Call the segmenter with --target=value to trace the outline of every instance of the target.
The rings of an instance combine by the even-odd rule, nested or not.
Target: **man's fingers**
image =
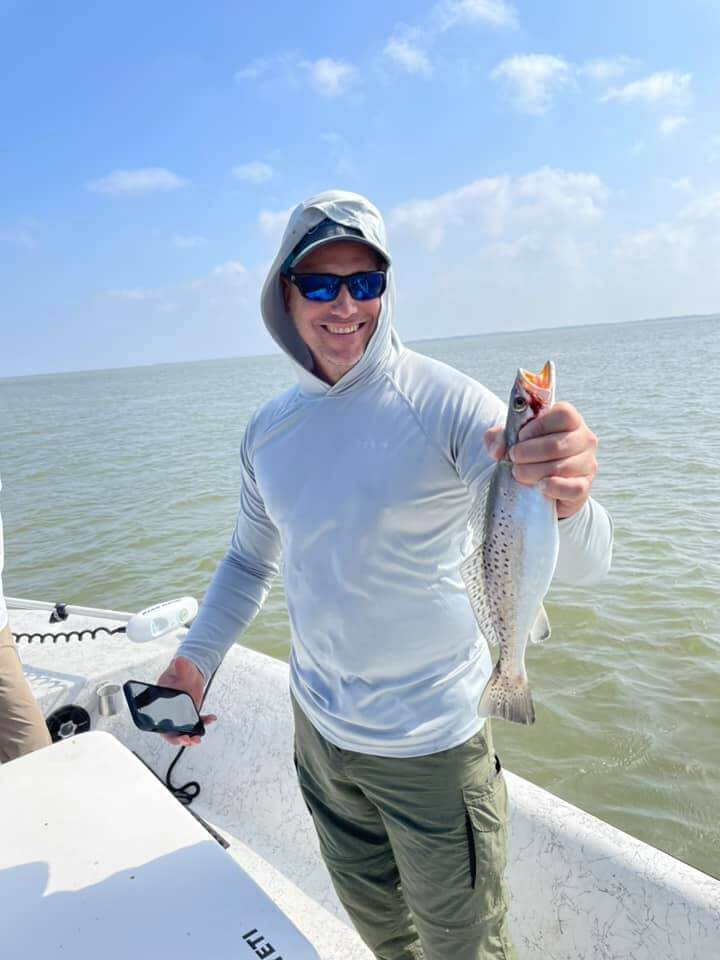
[[[597,471],[597,464],[593,453],[588,450],[577,455],[563,459],[528,463],[514,463],[512,472],[514,477],[518,482],[531,485],[550,477],[576,478],[581,477],[592,479]]]
[[[519,434],[519,441],[527,440],[547,434],[554,433],[570,432],[585,426],[583,418],[574,406],[566,402],[560,401],[552,406],[548,411],[534,418],[522,427]]]
[[[529,439],[522,439],[511,448],[510,457],[513,463],[534,463],[564,460],[589,450],[594,451],[596,444],[594,436],[587,429],[563,433],[552,433]]]
[[[539,485],[539,489],[549,498],[557,501],[557,512],[560,519],[576,513],[588,498],[591,485],[591,479],[587,477],[576,477],[570,478],[550,477],[543,480]]]
[[[192,744],[191,738],[187,735],[179,735],[161,734],[163,740],[172,746],[186,746]]]
[[[185,734],[174,735],[168,734],[161,734],[162,738],[169,744],[176,747],[185,746],[193,746],[202,743],[202,737],[198,736],[192,736]],[[217,721],[217,716],[213,714],[201,715],[201,719],[205,727]]]

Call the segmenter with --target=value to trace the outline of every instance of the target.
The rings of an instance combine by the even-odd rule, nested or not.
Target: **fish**
[[[559,541],[556,504],[535,485],[522,484],[513,478],[510,451],[522,427],[548,410],[555,400],[555,365],[548,360],[538,375],[519,368],[510,393],[504,436],[507,449],[504,458],[495,464],[490,480],[478,497],[470,512],[469,525],[477,546],[461,565],[461,575],[480,629],[487,641],[499,647],[499,657],[479,700],[478,714],[527,725],[535,723],[535,711],[525,665],[525,653],[528,642],[539,643],[549,639],[551,631],[543,603],[555,570]]]

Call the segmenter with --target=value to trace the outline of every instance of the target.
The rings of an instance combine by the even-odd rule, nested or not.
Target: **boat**
[[[185,628],[175,628],[144,643],[130,642],[126,629],[131,613],[7,598],[10,620],[26,675],[56,740],[51,746],[0,767],[0,901],[17,904],[0,921],[0,956],[128,957],[127,941],[137,945],[136,956],[268,958],[272,960],[367,960],[372,955],[358,938],[336,897],[319,854],[316,837],[296,783],[292,759],[292,721],[287,664],[237,644],[229,651],[210,688],[203,710],[218,716],[201,745],[185,750],[169,772],[179,752],[156,735],[137,730],[117,690],[128,679],[155,682],[175,651]],[[581,810],[506,770],[509,803],[508,891],[510,928],[520,960],[611,960],[713,960],[720,957],[720,882]],[[43,843],[42,830],[61,795],[65,821],[54,828],[73,835],[73,851]],[[244,890],[220,915],[216,899],[171,878],[202,876],[201,890]],[[89,895],[104,885],[91,883],[90,861],[123,864],[103,879],[108,896]],[[154,895],[127,901],[128,877],[145,878]],[[45,927],[35,952],[28,951],[28,915]],[[37,894],[47,875],[36,866],[43,859],[62,884]],[[61,917],[65,939],[61,948],[51,934]],[[93,818],[123,802],[110,822]],[[31,833],[18,847],[17,820]],[[2,830],[16,852],[9,860]],[[143,819],[154,824],[142,834]]]

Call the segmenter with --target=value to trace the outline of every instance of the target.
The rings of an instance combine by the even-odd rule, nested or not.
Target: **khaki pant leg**
[[[345,774],[344,761],[348,754],[328,742],[318,733],[293,700],[295,719],[295,764],[302,793],[318,836],[321,853],[340,901],[347,911],[356,930],[378,960],[420,960],[424,958],[408,907],[403,897],[398,870],[383,822],[377,810],[364,794]]]
[[[493,749],[490,726],[487,722],[484,729],[461,746],[429,756],[392,760],[353,754],[350,767],[355,781],[381,813],[399,870],[404,894],[418,932],[426,960],[517,960],[506,923],[507,906],[503,878],[506,862],[507,834],[507,795],[505,782]]]
[[[0,763],[6,762],[50,744],[51,740],[45,721],[22,670],[22,666],[9,627],[7,626],[0,631]]]

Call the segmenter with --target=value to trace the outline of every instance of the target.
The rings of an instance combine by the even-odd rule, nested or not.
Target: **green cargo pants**
[[[489,724],[465,743],[440,753],[414,758],[389,758],[367,755],[338,748],[321,736],[293,700],[295,719],[295,762],[301,790],[317,831],[321,852],[338,895],[363,940],[379,960],[517,960],[506,926],[506,904],[503,877],[506,861],[506,784],[493,748]]]

